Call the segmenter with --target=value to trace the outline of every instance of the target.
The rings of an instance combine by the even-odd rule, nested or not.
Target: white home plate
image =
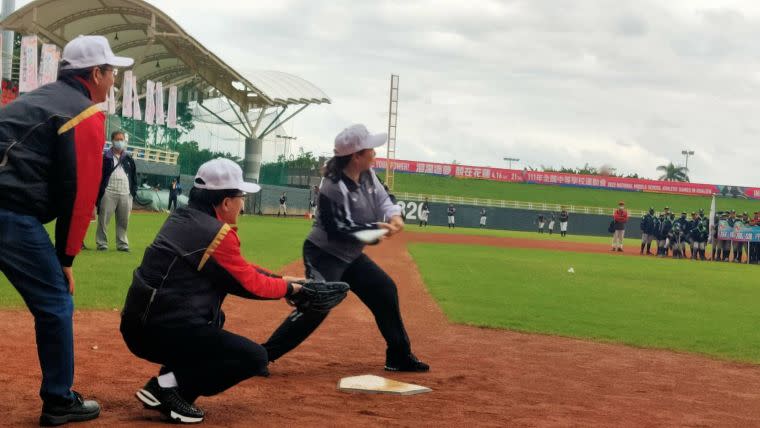
[[[373,375],[363,375],[359,376],[347,377],[341,379],[338,384],[338,390],[345,392],[378,393],[400,395],[410,395],[431,392],[431,389],[423,386],[401,382]]]

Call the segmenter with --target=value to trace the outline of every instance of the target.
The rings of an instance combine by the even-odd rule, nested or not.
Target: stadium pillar
[[[245,153],[243,162],[244,176],[244,181],[259,183],[260,171],[262,156],[263,140],[260,138],[255,138],[247,137],[245,140]],[[247,214],[260,214],[260,207],[256,205],[260,199],[261,192],[255,195],[250,195],[246,199],[244,210]]]
[[[14,32],[10,31],[2,31],[2,76],[10,81],[12,73],[12,64],[14,40]],[[15,0],[2,0],[2,11],[0,18],[4,18],[11,14],[15,11]]]
[[[260,170],[262,157],[263,143],[262,139],[249,137],[245,139],[244,175],[244,180],[258,183],[260,176]]]

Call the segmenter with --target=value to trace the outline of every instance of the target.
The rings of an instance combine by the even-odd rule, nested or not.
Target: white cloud
[[[301,76],[323,89],[334,100],[331,106],[312,106],[285,127],[298,138],[297,144],[317,153],[329,152],[334,135],[351,122],[364,122],[374,131],[386,131],[390,73],[400,74],[398,157],[445,162],[499,165],[503,156],[518,157],[533,165],[573,166],[610,164],[622,171],[656,177],[655,167],[667,161],[682,162],[681,150],[688,147],[697,153],[689,162],[693,181],[760,185],[760,170],[753,166],[760,129],[760,2],[725,0],[719,4],[706,0],[568,0],[510,0],[479,2],[476,8],[468,2],[428,0],[333,1],[281,0],[271,2],[222,0],[210,7],[206,0],[152,0],[195,37],[237,70],[275,69]]]
[[[681,149],[688,147],[698,153],[690,162],[693,180],[725,183],[760,184],[760,173],[752,169],[752,155],[760,127],[753,125],[760,112],[759,56],[760,8],[751,2],[724,3],[720,9],[709,2],[631,2],[581,1],[572,2],[534,1],[491,2],[478,9],[461,2],[382,2],[288,3],[289,8],[249,17],[233,8],[207,12],[238,23],[251,22],[252,26],[234,25],[236,50],[223,41],[224,35],[195,29],[196,13],[186,7],[177,20],[239,68],[273,68],[297,74],[318,85],[334,98],[333,106],[312,106],[291,126],[308,150],[327,152],[334,134],[350,122],[363,122],[376,131],[385,130],[389,74],[400,73],[398,156],[406,158],[496,165],[504,155],[522,158],[534,165],[573,166],[608,163],[624,171],[655,177],[655,166],[668,161],[682,162]],[[243,40],[254,40],[254,49],[247,49]],[[289,26],[275,24],[288,20]]]

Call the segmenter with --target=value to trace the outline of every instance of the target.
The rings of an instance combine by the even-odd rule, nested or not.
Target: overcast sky
[[[312,82],[332,97],[332,105],[311,106],[285,128],[298,139],[295,145],[317,153],[330,152],[335,134],[352,123],[365,123],[374,133],[387,131],[389,74],[400,74],[397,158],[506,167],[505,155],[522,159],[518,166],[554,166],[611,165],[619,170],[656,178],[655,166],[668,162],[684,163],[681,151],[687,147],[697,153],[689,161],[692,181],[760,186],[760,168],[755,167],[760,156],[760,1],[639,0],[519,1],[308,0],[242,1],[150,0],[197,39],[238,71],[266,69],[288,72]],[[231,151],[238,150],[236,142],[216,139],[216,144],[228,144]]]

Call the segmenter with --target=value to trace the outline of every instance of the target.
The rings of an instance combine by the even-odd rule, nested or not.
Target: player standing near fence
[[[430,212],[428,198],[426,197],[424,201],[421,205],[421,207],[419,219],[419,225],[420,227],[425,226],[425,228],[428,224],[429,212]]]
[[[613,214],[614,228],[612,247],[611,251],[623,252],[623,244],[625,232],[625,225],[628,220],[628,213],[625,209],[624,202],[620,201],[618,205],[618,209],[615,210]]]
[[[287,199],[286,192],[283,192],[280,198],[279,199],[279,206],[277,216],[279,217],[281,212],[282,212],[284,217],[287,217]]]
[[[653,255],[650,251],[651,243],[654,237],[654,210],[651,206],[649,210],[643,217],[640,223],[640,229],[642,233],[641,246],[640,251],[640,255],[643,255],[645,250],[647,255]]]
[[[448,208],[447,209],[448,227],[451,228],[455,228],[455,221],[456,209],[453,204],[450,204]]]
[[[569,216],[569,214],[566,208],[567,207],[562,207],[562,210],[559,215],[560,227],[561,236],[564,237],[567,235],[567,231]]]

